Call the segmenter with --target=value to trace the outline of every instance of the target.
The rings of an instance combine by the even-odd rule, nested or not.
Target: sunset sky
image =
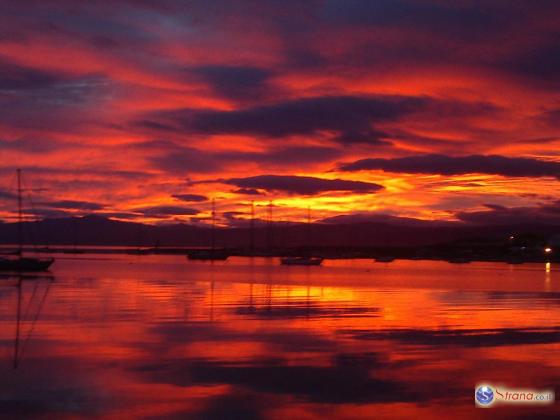
[[[254,201],[258,217],[265,218],[267,203],[273,201],[275,218],[291,221],[305,220],[309,206],[314,220],[371,220],[387,216],[486,223],[498,220],[560,220],[560,1],[472,0],[321,0],[300,1],[246,0],[180,1],[176,0],[40,1],[1,0],[0,11],[0,218],[13,221],[15,170],[19,166],[38,214],[45,217],[97,214],[122,220],[162,223],[174,222],[207,223],[211,200],[215,198],[222,225],[233,225],[250,216],[250,202]]]

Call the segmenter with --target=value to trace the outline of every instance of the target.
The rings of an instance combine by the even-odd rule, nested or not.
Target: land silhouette
[[[209,247],[213,240],[216,247],[230,249],[233,255],[265,254],[282,255],[297,254],[304,250],[332,258],[381,256],[443,258],[466,256],[476,259],[500,260],[517,256],[523,251],[527,260],[539,260],[545,257],[541,251],[560,237],[560,226],[540,222],[501,224],[476,224],[461,222],[444,222],[394,218],[382,221],[346,223],[318,222],[309,224],[305,223],[268,222],[260,220],[255,221],[252,228],[249,220],[244,225],[225,227],[197,226],[183,223],[156,225],[120,221],[94,215],[74,218],[46,219],[23,223],[24,245],[41,244],[41,250],[48,251],[71,246],[124,247],[147,249],[162,253],[182,253],[184,248]],[[0,244],[15,244],[18,233],[16,223],[1,223],[0,228]]]

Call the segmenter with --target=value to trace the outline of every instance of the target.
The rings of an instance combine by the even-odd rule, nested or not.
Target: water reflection
[[[436,262],[395,262],[388,266],[362,261],[326,261],[323,267],[280,267],[274,259],[231,259],[224,263],[187,262],[184,258],[165,256],[115,256],[111,259],[83,256],[57,260],[56,283],[51,280],[4,280],[0,289],[0,343],[2,350],[14,353],[15,371],[9,362],[0,367],[0,411],[10,418],[43,414],[53,417],[82,416],[149,418],[297,418],[448,417],[451,408],[455,419],[490,415],[504,418],[558,414],[557,406],[519,409],[508,408],[482,413],[473,406],[473,385],[485,380],[521,387],[554,388],[560,379],[560,297],[559,274],[554,267],[530,264],[512,269],[504,265],[485,263],[456,267]],[[19,318],[17,339],[14,347],[14,322]]]
[[[26,275],[21,274],[13,276],[7,275],[0,276],[0,287],[9,288],[5,294],[5,299],[9,299],[15,289],[16,310],[14,315],[15,331],[13,350],[13,368],[17,369],[24,355],[26,347],[39,320],[40,315],[49,292],[51,284],[54,280],[54,277],[50,275]]]

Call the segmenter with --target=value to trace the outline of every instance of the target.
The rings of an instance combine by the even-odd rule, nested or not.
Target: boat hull
[[[229,255],[226,251],[220,250],[201,250],[199,251],[193,251],[188,254],[187,257],[190,260],[213,261],[223,261],[228,259]]]
[[[0,259],[0,271],[27,272],[36,272],[47,271],[55,260],[52,258],[28,258],[24,257],[22,258],[13,259],[3,258]]]
[[[299,257],[286,257],[281,259],[281,264],[283,265],[287,265],[310,266],[318,266],[322,264],[323,260],[323,258],[315,257],[317,258]]]
[[[389,263],[394,261],[396,259],[393,257],[379,257],[375,258],[375,261],[381,263]]]
[[[468,258],[458,257],[454,258],[451,258],[447,260],[448,263],[457,264],[466,264],[471,263],[472,260]]]

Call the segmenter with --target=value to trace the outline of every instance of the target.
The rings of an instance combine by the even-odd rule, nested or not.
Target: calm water
[[[281,267],[275,259],[233,258],[224,263],[190,262],[180,256],[113,256],[76,255],[57,259],[50,278],[0,279],[0,417],[5,418],[222,418],[226,419],[423,418],[533,418],[537,415],[560,416],[559,406],[475,408],[473,400],[474,385],[486,381],[514,387],[556,388],[560,381],[560,272],[556,266],[482,263],[454,265],[443,262],[402,261],[386,264],[363,261],[326,261],[323,267]]]

